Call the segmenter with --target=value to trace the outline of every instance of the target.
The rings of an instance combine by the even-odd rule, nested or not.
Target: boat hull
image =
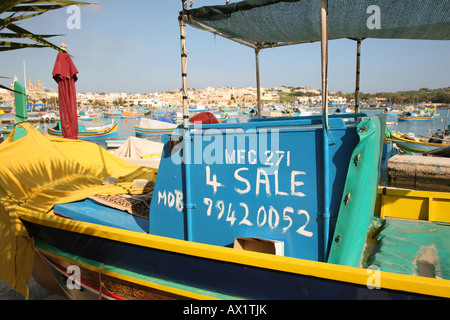
[[[378,289],[371,288],[370,283],[373,273],[363,269],[221,247],[184,241],[87,223],[44,214],[38,215],[18,213],[29,233],[35,240],[37,252],[42,256],[48,267],[47,278],[56,275],[65,275],[64,281],[56,279],[70,297],[76,299],[84,298],[91,299],[100,296],[107,299],[289,299],[417,299],[431,298],[435,295],[448,294],[448,287],[435,285],[442,280],[380,272],[383,287]],[[78,266],[81,271],[81,283],[84,288],[90,288],[90,292],[83,294],[77,289],[66,287],[75,281],[67,266]]]
[[[397,119],[400,121],[427,121],[434,120],[435,116],[423,117],[413,117],[397,115]]]
[[[81,140],[96,140],[117,139],[118,137],[118,129],[117,124],[114,124],[114,125],[105,129],[100,130],[84,131],[79,131],[78,134],[78,139]],[[48,133],[55,136],[63,137],[62,131],[61,130],[57,130],[51,127],[47,128]]]
[[[431,143],[426,142],[422,140],[418,141],[413,140],[405,139],[397,135],[391,135],[392,141],[393,142],[401,149],[408,152],[417,153],[423,153],[428,152],[432,150],[446,146],[445,144]]]
[[[138,136],[147,136],[160,135],[173,132],[177,129],[175,128],[147,128],[136,126],[135,127],[135,135]]]

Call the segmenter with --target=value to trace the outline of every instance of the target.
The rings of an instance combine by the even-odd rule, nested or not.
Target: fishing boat
[[[172,121],[170,122],[161,120],[162,117],[153,119],[145,118],[141,118],[139,125],[135,125],[135,135],[139,137],[140,136],[147,136],[160,135],[173,132],[177,128],[177,124]],[[171,120],[172,118],[168,119]]]
[[[408,111],[407,111],[397,114],[396,118],[400,121],[425,121],[434,120],[435,116],[436,109],[435,107],[433,108],[426,108],[422,110]]]
[[[143,112],[137,112],[123,111],[121,115],[121,118],[124,119],[136,119],[141,118],[145,115],[144,114]]]
[[[436,224],[429,221],[449,222],[447,214],[430,215],[430,221],[422,216],[406,221],[398,209],[394,218],[381,217],[376,208],[384,209],[391,191],[387,189],[378,194],[379,163],[384,133],[383,118],[357,113],[328,116],[326,65],[327,39],[322,40],[323,115],[279,118],[258,118],[246,123],[189,124],[186,81],[183,81],[183,124],[173,132],[162,136],[163,146],[159,170],[126,165],[84,141],[49,140],[35,131],[26,122],[22,126],[28,133],[15,144],[14,136],[0,145],[0,150],[27,147],[34,157],[20,157],[20,171],[13,151],[2,157],[2,175],[13,172],[16,178],[1,190],[17,190],[4,195],[3,209],[11,234],[1,234],[2,243],[13,242],[14,246],[2,246],[1,250],[9,250],[3,271],[22,293],[34,265],[34,278],[46,287],[75,299],[279,299],[419,299],[450,298],[450,277],[447,262],[448,226]],[[372,34],[364,22],[350,17],[360,12],[342,12],[343,1],[320,2],[322,27],[311,33],[311,26],[319,24],[316,2],[303,1],[273,1],[206,7],[188,10],[186,0],[179,18],[181,38],[182,78],[186,80],[185,23],[238,41],[257,51],[279,45],[317,41],[326,31],[326,16],[335,28],[333,34],[336,38],[403,36],[427,35],[428,24],[420,25],[424,32],[416,32],[417,26],[404,25],[397,19],[386,34],[379,30]],[[137,193],[144,198],[152,196],[146,216],[136,214],[129,205],[122,209],[107,198],[99,201],[91,197]],[[399,2],[400,8],[411,10],[407,15],[426,9],[429,14],[419,15],[422,20],[430,16],[432,30],[446,16],[420,2]],[[264,15],[263,27],[270,21],[270,35],[280,26],[283,36],[291,29],[287,44],[282,36],[260,40],[247,23],[256,23]],[[418,240],[412,243],[405,238],[405,229]],[[422,270],[428,263],[433,267],[431,277]],[[448,200],[445,193],[441,205],[448,211]],[[389,3],[394,15],[398,15],[396,4]],[[436,262],[436,253],[445,255],[445,259]],[[89,150],[89,158],[79,151],[83,147]],[[279,19],[281,12],[286,12],[286,19]],[[132,186],[137,179],[142,187]],[[0,179],[1,187],[6,185],[5,179]],[[433,260],[424,259],[429,252]],[[105,179],[116,183],[102,183]]]
[[[78,120],[78,139],[83,140],[95,140],[116,139],[118,136],[118,130],[117,123],[99,123],[88,121]],[[59,120],[54,127],[48,127],[47,132],[51,135],[63,137],[61,126],[61,122]]]
[[[434,137],[417,137],[412,134],[404,134],[397,132],[391,132],[390,135],[389,140],[395,144],[399,148],[407,152],[423,154],[435,149],[441,148],[447,146],[445,145],[450,145],[450,136],[443,136],[442,138]]]
[[[215,114],[214,115],[220,124],[221,123],[227,123],[229,118],[229,115],[226,113],[225,113],[221,115]],[[181,115],[177,114],[176,121],[179,124],[183,122],[183,117],[181,113]],[[193,118],[190,115],[189,119]]]
[[[226,113],[221,116],[216,116],[217,119],[219,123],[227,123],[229,118],[229,114]]]
[[[226,108],[222,109],[222,111],[223,113],[228,115],[231,116],[236,116],[238,115],[238,111],[237,109],[233,109]]]
[[[396,115],[400,113],[400,110],[392,107],[385,107],[384,111],[383,109],[383,114],[390,115]]]
[[[103,116],[106,117],[121,117],[122,115],[122,110],[120,109],[113,109],[111,110],[107,110],[103,111]]]

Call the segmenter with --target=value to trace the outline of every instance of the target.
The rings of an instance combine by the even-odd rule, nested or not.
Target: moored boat
[[[167,133],[173,132],[177,128],[177,124],[172,122],[163,121],[155,119],[141,118],[139,125],[135,125],[135,136],[144,136],[161,135]]]
[[[124,119],[135,119],[142,118],[144,115],[144,113],[125,111],[123,111],[121,115],[121,118]]]
[[[425,121],[434,120],[435,116],[436,108],[426,108],[423,110],[411,111],[407,111],[397,114],[396,118],[400,121]]]
[[[118,136],[118,130],[116,122],[104,124],[79,120],[78,123],[78,139],[83,140],[95,140],[116,139]],[[52,135],[60,137],[63,137],[63,135],[60,122],[58,121],[54,127],[48,127],[47,132]]]
[[[404,151],[409,152],[422,154],[430,151],[436,149],[444,147],[450,144],[450,137],[447,139],[442,139],[435,137],[429,137],[425,138],[417,137],[411,134],[404,134],[396,132],[390,132],[390,141],[396,144],[396,146]]]

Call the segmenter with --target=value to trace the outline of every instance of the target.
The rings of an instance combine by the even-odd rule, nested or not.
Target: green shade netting
[[[446,279],[450,279],[450,247],[448,241],[450,234],[450,226],[426,221],[398,219],[374,219],[371,227],[373,236],[368,238],[368,242],[372,242],[374,246],[374,253],[366,258],[364,266],[375,266],[379,267],[381,271],[385,271],[403,274],[418,275]]]
[[[226,5],[201,7],[187,11],[188,18],[187,23],[191,25],[252,46],[263,43],[267,46],[283,43],[288,44],[320,41],[320,0],[292,0],[288,1],[272,0],[248,0]],[[446,40],[450,39],[450,2],[438,0],[328,0],[328,39],[353,38],[417,39]]]

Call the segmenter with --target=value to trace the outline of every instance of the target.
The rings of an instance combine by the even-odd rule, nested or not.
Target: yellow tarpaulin
[[[42,134],[27,123],[20,124],[27,132],[26,136],[16,141],[13,139],[15,130],[0,146],[0,279],[4,279],[17,291],[28,297],[28,281],[32,272],[34,252],[34,244],[15,212],[18,206],[41,213],[52,213],[52,209],[55,204],[80,200],[96,194],[118,194],[138,192],[143,190],[131,190],[131,184],[134,179],[156,180],[157,169],[138,166],[122,160],[95,144],[86,141],[65,139]],[[101,184],[109,177],[117,178],[117,183],[111,184]]]

